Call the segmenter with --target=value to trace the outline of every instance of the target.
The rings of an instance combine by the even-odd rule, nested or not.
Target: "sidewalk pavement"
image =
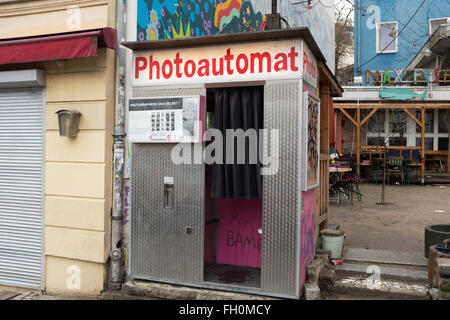
[[[3,300],[98,300],[101,299],[96,297],[74,296],[51,295],[42,294],[35,292],[23,292],[1,291],[0,289],[0,301]]]

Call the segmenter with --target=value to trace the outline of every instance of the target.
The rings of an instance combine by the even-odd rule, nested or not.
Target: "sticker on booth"
[[[304,42],[303,61],[303,75],[304,85],[307,85],[315,92],[318,86],[318,67],[317,60],[307,45]]]
[[[204,118],[205,96],[193,96],[191,97],[176,97],[150,98],[130,99],[129,104],[129,128],[128,137],[130,142],[141,143],[156,143],[161,142],[170,143],[189,142],[193,143],[202,141],[202,136],[203,128],[198,127]]]

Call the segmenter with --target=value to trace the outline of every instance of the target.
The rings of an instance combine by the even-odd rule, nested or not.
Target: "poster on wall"
[[[129,104],[129,119],[128,138],[130,142],[141,143],[156,143],[160,142],[168,143],[191,142],[193,143],[201,141],[201,121],[204,116],[202,111],[205,105],[205,96],[192,96],[190,97],[176,97],[148,98],[130,99]]]
[[[304,114],[303,133],[304,141],[303,145],[304,165],[304,183],[303,190],[306,191],[310,190],[319,186],[320,146],[320,102],[317,97],[308,92],[304,92],[304,106],[303,110]]]

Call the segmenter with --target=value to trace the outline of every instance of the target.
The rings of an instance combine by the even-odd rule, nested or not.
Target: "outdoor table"
[[[344,167],[337,167],[329,166],[330,178],[335,181],[332,184],[330,181],[330,191],[333,190],[335,191],[333,192],[337,192],[337,196],[336,200],[338,205],[340,205],[340,194],[341,192],[345,194],[345,192],[342,188],[343,176],[346,173],[348,173],[352,172],[352,168]],[[352,203],[353,205],[353,199],[351,199]]]
[[[333,167],[329,167],[329,172],[332,173],[345,173],[352,172],[352,169],[350,168],[346,168],[342,167],[342,168]]]

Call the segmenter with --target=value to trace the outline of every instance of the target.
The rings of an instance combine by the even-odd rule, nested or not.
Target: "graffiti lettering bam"
[[[251,230],[249,234],[243,236],[241,233],[241,222],[239,218],[233,215],[231,218],[231,225],[235,224],[237,223],[239,231],[236,232],[232,230],[227,230],[227,247],[239,247],[243,249],[248,248],[256,249],[259,254],[261,253],[261,237],[259,234],[255,237],[256,231],[252,226]],[[245,223],[245,225],[249,223],[247,220]]]
[[[224,237],[226,248],[226,253],[223,257],[226,264],[254,267],[261,267],[261,252],[262,238],[258,231],[254,220],[246,218],[242,219],[235,214],[233,212],[230,217],[228,228],[226,232],[226,238]]]
[[[150,40],[182,38],[187,37],[212,35],[226,33],[263,30],[265,26],[265,17],[259,12],[255,13],[251,1],[235,0],[138,0],[137,25],[137,35],[139,41]]]

